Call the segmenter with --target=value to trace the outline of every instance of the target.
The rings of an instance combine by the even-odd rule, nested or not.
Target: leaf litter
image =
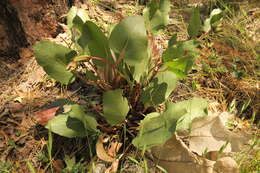
[[[220,137],[220,138],[224,140],[220,140],[220,143],[222,144],[219,144],[213,147],[205,144],[206,148],[209,146],[212,147],[211,151],[218,151],[221,146],[223,146],[223,142],[225,144],[224,139],[226,139],[225,137],[235,135],[227,129],[223,128],[223,131],[228,134],[224,134],[226,135]],[[231,162],[229,163],[234,165],[230,167],[234,167],[236,166],[233,161],[228,157],[223,157],[216,163],[213,165],[221,165],[216,167],[221,168],[226,167],[228,166],[223,166],[223,164]],[[185,144],[180,141],[178,141],[178,137],[176,137],[177,143],[185,149],[184,151],[188,153],[185,157],[190,158],[191,161],[193,159],[197,157],[197,155],[194,156],[191,151],[184,147],[187,144]],[[200,148],[195,147],[192,151],[198,153],[202,154],[204,150]],[[216,137],[218,138],[219,136],[218,135],[210,134],[208,139],[214,141]],[[218,118],[214,121],[218,122],[217,125],[218,123],[217,127],[223,127],[223,124]],[[225,152],[230,151],[228,150],[232,151],[232,145],[230,144],[225,148]],[[203,164],[205,161],[205,165],[212,163],[213,162],[209,162],[202,159],[198,159],[199,161],[203,160]],[[39,143],[30,143],[32,144],[27,144],[29,145],[40,146]],[[197,141],[194,139],[197,138],[199,139],[204,137],[199,136],[195,136],[193,140]],[[189,144],[190,146],[188,147],[191,147],[193,145],[191,140]],[[28,116],[25,117],[23,121],[27,121]],[[32,127],[32,124],[29,123],[30,125],[26,127]],[[212,128],[212,126],[207,126],[207,128]],[[6,133],[6,132],[2,132],[4,133],[3,137]],[[41,105],[37,105],[38,108]],[[199,129],[197,132],[200,133]],[[219,171],[216,172],[220,172],[218,169],[215,169]],[[1,133],[2,131],[2,126],[1,128]],[[1,149],[1,144],[0,146],[0,151]],[[28,87],[30,84],[29,85],[26,84]],[[27,124],[28,124],[29,120],[28,120]],[[230,138],[234,139],[232,137]],[[183,151],[183,149],[180,150]],[[180,155],[176,156],[179,157],[179,156]],[[45,101],[40,101],[43,102]],[[27,123],[22,123],[25,124]],[[29,152],[24,152],[27,153]],[[214,119],[213,117],[212,119]],[[207,121],[206,119],[205,121]],[[195,133],[196,131],[193,133]],[[1,138],[0,140],[1,142]],[[209,143],[211,143],[210,141]],[[202,144],[204,144],[203,142]],[[193,156],[194,158],[192,158]],[[192,140],[192,137],[191,138]]]

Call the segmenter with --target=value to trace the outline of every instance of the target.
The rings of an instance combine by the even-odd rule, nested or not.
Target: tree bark
[[[18,50],[16,50],[20,47],[25,47],[29,44],[26,38],[24,30],[18,16],[17,12],[14,8],[10,3],[9,1],[5,0],[1,0],[0,3],[0,56],[14,56],[18,55]]]
[[[19,59],[19,52],[20,48],[24,48],[34,44],[37,41],[43,39],[47,37],[55,37],[62,31],[62,27],[58,24],[61,23],[65,20],[62,16],[68,12],[69,6],[73,5],[74,0],[0,0],[0,59],[4,57],[8,59],[13,58]]]

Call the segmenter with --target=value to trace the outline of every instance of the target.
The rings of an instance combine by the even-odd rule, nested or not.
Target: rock
[[[214,173],[239,173],[238,165],[237,164],[234,159],[233,159],[230,157],[223,157],[216,161],[215,165],[214,163],[214,169],[213,167]]]

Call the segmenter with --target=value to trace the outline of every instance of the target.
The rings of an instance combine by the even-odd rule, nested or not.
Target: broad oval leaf
[[[65,105],[68,110],[66,113],[60,114],[52,119],[48,121],[48,123],[45,127],[54,133],[58,134],[62,136],[70,138],[77,137],[83,137],[87,135],[89,134],[87,133],[95,133],[98,131],[96,127],[97,127],[97,123],[95,119],[91,116],[85,113],[79,105],[75,104],[71,105]],[[67,108],[70,107],[69,109]]]
[[[160,29],[164,28],[169,22],[170,3],[170,1],[168,0],[160,0],[160,2],[159,2],[156,0],[152,0],[148,5],[143,11],[143,15],[145,19],[146,24],[149,30],[153,33],[155,33]]]
[[[103,106],[104,116],[109,124],[113,126],[114,125],[121,123],[124,121],[127,114],[129,110],[129,107],[128,102],[126,98],[122,96],[123,92],[123,90],[122,89],[118,89],[116,90],[112,90],[104,92],[103,97]]]
[[[109,39],[109,45],[111,49],[119,56],[117,57],[121,56],[125,59],[122,59],[130,66],[134,68],[138,68],[134,70],[134,75],[133,75],[139,82],[141,74],[147,71],[147,65],[149,60],[148,51],[148,42],[144,20],[142,16],[132,16],[125,19],[115,26],[113,30]],[[143,65],[141,69],[140,63]]]
[[[77,104],[72,104],[74,105],[69,105],[67,106],[71,106],[71,110],[72,111],[68,112],[70,118],[75,118],[81,121],[81,123],[82,121],[86,130],[94,132],[97,131],[97,123],[94,117],[90,115],[92,114],[90,113],[85,113],[81,107],[81,106]]]
[[[113,59],[110,50],[107,37],[104,34],[99,28],[97,25],[90,21],[86,21],[81,27],[81,35],[78,40],[78,43],[86,53],[89,52],[91,56],[99,57],[109,61],[109,62],[113,63]],[[103,62],[94,60],[94,63],[100,66],[104,66],[106,64]]]
[[[188,33],[191,38],[196,38],[198,36],[202,26],[202,23],[200,17],[200,12],[198,7],[194,8],[193,9],[193,10],[190,21],[188,27]]]
[[[68,84],[74,81],[74,77],[73,73],[67,70],[67,65],[70,63],[74,56],[76,56],[76,52],[70,49],[58,44],[52,42],[46,41],[41,41],[34,45],[33,48],[36,59],[38,64],[43,67],[44,71],[51,77],[56,80],[64,84]]]
[[[175,59],[169,62],[166,62],[165,65],[168,66],[168,70],[176,74],[179,78],[183,78],[187,75],[189,71],[192,67],[194,62],[195,57],[193,56],[187,56],[183,57],[180,58],[176,59]]]
[[[67,24],[68,28],[72,28],[75,24],[75,21],[74,21],[76,17],[76,16],[79,17],[79,18],[81,22],[79,23],[84,23],[88,20],[89,20],[88,14],[87,14],[86,10],[82,9],[78,9],[77,7],[73,6],[72,6],[69,11],[67,15]],[[79,19],[76,19],[76,21],[77,20]]]
[[[68,127],[67,124],[68,123],[73,123],[70,121],[68,122],[69,115],[67,114],[61,114],[59,115],[54,117],[52,120],[48,121],[48,123],[45,127],[51,131],[52,132],[61,136],[67,137],[69,138],[80,137],[84,137],[86,134],[84,130],[76,131],[73,129]],[[83,127],[82,122],[78,121],[77,122],[72,125],[77,126],[77,127],[82,129]]]
[[[196,59],[198,55],[198,51],[196,47],[198,46],[199,42],[195,40],[188,40],[190,41],[185,41],[177,42],[173,45],[170,46],[164,51],[163,56],[164,66],[165,64],[168,68],[168,70],[174,73],[180,78],[182,78],[186,76],[192,67],[195,59]]]
[[[166,107],[166,111],[161,114],[157,113],[153,113],[146,115],[145,119],[141,122],[140,126],[140,130],[137,137],[132,141],[133,145],[140,149],[148,149],[152,147],[156,146],[160,144],[164,144],[168,139],[170,139],[175,131],[189,128],[193,119],[197,117],[207,116],[207,103],[204,99],[198,98],[194,98],[192,99],[176,103],[167,102]]]
[[[180,117],[182,117],[186,112],[186,110],[181,108],[182,109],[176,109],[175,104],[176,103],[168,102],[166,104],[166,108],[165,112],[161,114],[157,113],[153,113],[146,115],[145,119],[141,122],[140,126],[140,130],[137,137],[132,141],[133,145],[140,149],[148,149],[157,145],[165,143],[168,139],[170,139],[174,132],[176,131],[177,123]]]
[[[201,98],[192,98],[192,99],[179,102],[174,104],[173,109],[178,110],[185,110],[185,114],[181,117],[178,119],[176,130],[190,129],[191,123],[194,118],[200,117],[207,116],[207,110],[208,104],[206,100]],[[174,113],[175,115],[175,112]]]
[[[164,71],[166,72],[160,72],[156,75],[154,80],[152,81],[148,87],[146,87],[142,93],[141,97],[141,101],[145,104],[146,108],[148,106],[154,106],[162,103],[165,102],[175,88],[178,81],[178,79],[177,75],[169,71]]]
[[[152,113],[147,115],[146,115],[145,119],[141,121],[139,134],[138,135],[136,138],[134,138],[132,142],[134,146],[140,149],[148,149],[154,146],[156,146],[163,143],[169,139],[172,135],[172,132],[169,131],[167,127],[166,121],[163,116],[158,113]]]

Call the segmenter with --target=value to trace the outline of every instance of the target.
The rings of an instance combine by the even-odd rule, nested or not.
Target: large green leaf
[[[68,122],[69,115],[67,114],[61,114],[57,116],[56,116],[51,120],[49,120],[47,126],[46,124],[46,128],[53,132],[54,133],[58,134],[58,135],[70,138],[79,137],[84,137],[86,134],[84,129],[84,125],[79,121],[76,122],[78,123],[73,123],[71,120]],[[67,123],[72,123],[78,127],[78,129],[82,129],[77,131],[76,131],[71,128],[69,128],[67,127]]]
[[[166,111],[160,115],[159,113],[153,113],[146,115],[145,119],[141,122],[140,126],[140,130],[137,137],[132,141],[133,145],[140,149],[148,149],[154,146],[165,143],[169,139],[170,139],[174,132],[178,130],[189,128],[191,123],[193,119],[197,117],[206,116],[207,111],[207,103],[204,99],[194,98],[193,99],[176,103],[172,103],[168,102],[166,105]]]
[[[153,33],[157,32],[160,29],[164,28],[169,22],[170,3],[170,1],[168,0],[160,0],[160,2],[159,2],[156,0],[152,0],[148,5],[143,11],[143,15],[145,19],[146,24],[150,32],[151,31]]]
[[[109,124],[112,125],[112,126],[123,122],[129,110],[128,102],[126,98],[122,96],[123,92],[123,90],[119,89],[115,89],[117,90],[112,90],[104,92],[103,97],[103,106],[104,116]]]
[[[175,41],[174,44],[170,44],[168,48],[163,52],[163,57],[162,55],[163,61],[163,62],[167,62],[178,58],[181,58],[188,55],[196,56],[198,53],[197,46],[198,46],[200,42],[195,40],[190,40],[186,41],[178,41],[180,42]]]
[[[66,105],[66,112],[62,114],[60,114],[56,116],[51,120],[49,120],[47,126],[46,124],[46,128],[53,132],[62,136],[70,138],[77,137],[83,137],[89,134],[94,132],[94,133],[98,131],[96,127],[97,127],[97,123],[95,119],[91,116],[85,113],[80,106],[76,104],[71,104],[73,105]]]
[[[97,123],[94,117],[89,113],[85,113],[81,107],[80,105],[76,104],[72,105],[71,106],[71,110],[72,111],[68,112],[70,118],[74,118],[79,120],[84,123],[84,128],[89,131],[93,131],[91,132],[97,131]]]
[[[58,81],[64,84],[68,84],[74,81],[74,77],[73,73],[67,70],[67,65],[70,63],[74,56],[76,56],[76,52],[70,49],[52,42],[46,41],[41,41],[34,45],[33,48],[37,62],[40,66],[42,66],[45,71],[49,76]]]
[[[73,6],[72,6],[69,11],[67,15],[67,25],[70,29],[71,28],[76,24],[77,26],[77,22],[76,21],[83,23],[84,23],[88,20],[89,20],[88,14],[87,14],[86,10],[82,9],[78,9],[77,7]],[[76,18],[78,17],[78,19],[74,19]]]
[[[178,120],[177,126],[177,130],[188,129],[190,128],[191,123],[194,118],[206,116],[207,114],[207,108],[208,104],[206,100],[201,98],[194,98],[192,99],[180,102],[174,104],[173,109],[175,109],[177,113],[179,109],[180,110],[185,110],[186,113]]]
[[[165,64],[168,68],[168,70],[174,73],[180,78],[182,78],[186,76],[191,69],[195,59],[196,59],[198,55],[198,51],[196,47],[197,47],[199,42],[194,40],[191,40],[187,41],[175,42],[175,44],[171,45],[167,48],[163,54],[163,58],[164,66]]]
[[[97,25],[90,21],[88,21],[84,23],[81,28],[81,35],[78,40],[78,43],[82,48],[84,50],[87,52],[90,52],[90,55],[93,56],[103,58],[107,60],[112,63],[113,63],[113,61],[112,57],[108,43],[108,40],[104,34],[99,28]],[[96,65],[104,66],[105,64],[104,62],[100,61],[94,61]]]
[[[143,119],[140,125],[140,130],[138,135],[132,142],[134,146],[140,149],[148,149],[152,147],[163,143],[169,139],[171,137],[172,133],[172,132],[168,130],[167,126],[166,121],[163,116],[158,113],[153,113],[146,115],[146,116],[144,120]]]
[[[143,17],[139,16],[132,16],[125,19],[115,26],[113,30],[109,39],[109,45],[112,50],[119,56],[121,56],[124,58],[124,62],[126,62],[130,67],[134,68],[134,72],[133,74],[134,78],[138,81],[140,80],[140,76],[147,71],[147,65],[149,60],[148,51],[148,41],[145,26]],[[140,63],[144,65],[141,68]]]
[[[169,62],[166,62],[165,65],[168,66],[168,70],[176,74],[179,78],[183,78],[187,75],[189,71],[192,67],[194,62],[195,57],[193,56],[187,56],[183,57],[180,58],[176,59],[175,59]]]
[[[192,14],[188,27],[188,33],[191,38],[196,38],[198,36],[202,26],[202,23],[200,17],[200,12],[198,7],[196,7],[195,9],[194,7]]]
[[[169,71],[164,71],[166,72],[160,72],[156,75],[154,80],[151,82],[149,86],[145,88],[141,96],[141,101],[146,105],[144,106],[149,106],[153,105],[154,106],[159,104],[165,102],[175,88],[178,80],[178,77],[173,73]]]

